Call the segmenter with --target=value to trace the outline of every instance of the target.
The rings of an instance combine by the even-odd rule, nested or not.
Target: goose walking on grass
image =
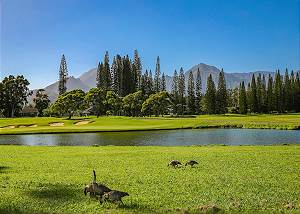
[[[171,160],[173,161],[169,161],[171,162],[167,165],[169,166],[173,166],[174,168],[177,167],[179,166],[177,165],[182,165],[180,161],[176,160]]]
[[[185,166],[190,165],[192,167],[197,164],[198,164],[198,162],[194,160],[189,160],[185,165]]]
[[[125,204],[122,202],[122,198],[126,196],[128,196],[130,195],[126,192],[124,192],[116,190],[112,190],[112,191],[105,193],[100,200],[100,204],[106,201],[112,202],[114,203],[119,202],[123,205]]]
[[[98,184],[96,181],[96,173],[94,169],[93,172],[93,179],[92,183],[91,183],[84,188],[84,193],[86,196],[88,192],[90,195],[90,197],[97,197],[97,196],[101,198],[102,197],[104,193],[109,192],[112,190],[106,186],[102,184]]]

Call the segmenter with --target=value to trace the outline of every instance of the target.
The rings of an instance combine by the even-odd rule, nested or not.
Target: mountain
[[[91,88],[79,79],[72,76],[70,76],[67,81],[67,89],[68,91],[76,89],[81,89],[86,92]],[[51,102],[53,102],[58,96],[58,81],[44,88],[45,91],[48,95]],[[28,102],[31,103],[33,102],[33,98],[35,97],[36,91],[39,89],[35,89],[34,91],[33,89],[33,95],[28,97]]]
[[[79,88],[86,92],[91,88],[96,86],[96,68],[93,68],[83,74],[77,78],[70,76],[67,82],[67,87],[68,91]],[[221,70],[216,67],[202,63],[194,66],[185,72],[185,80],[187,86],[189,72],[193,73],[195,80],[198,68],[201,76],[202,84],[202,91],[205,92],[206,86],[207,77],[211,74],[217,86],[219,71]],[[240,82],[244,81],[246,86],[250,82],[253,74],[256,76],[260,73],[266,75],[266,82],[270,73],[274,78],[275,72],[263,71],[253,71],[255,72],[241,73],[226,73],[225,71],[225,76],[227,87],[231,89],[239,86]],[[58,94],[58,82],[56,82],[44,88],[46,92],[49,96],[51,101],[53,101],[57,98]],[[172,76],[166,75],[166,85],[167,91],[171,91],[172,87]],[[29,101],[33,102],[32,101],[33,97],[35,94],[36,90],[32,90],[34,95],[29,97]]]
[[[96,86],[96,82],[97,70],[98,69],[94,68],[82,74],[79,78],[82,82],[83,83],[89,87],[90,88],[94,87]]]
[[[201,77],[202,87],[202,91],[205,92],[206,86],[206,82],[209,75],[211,74],[217,88],[219,73],[222,71],[214,66],[207,65],[203,63],[199,64],[192,67],[192,68],[185,72],[185,76],[186,84],[187,84],[189,72],[193,72],[194,79],[196,79],[197,71],[199,69]],[[273,78],[275,74],[275,72],[263,71],[253,71],[255,72],[239,73],[226,73],[225,71],[225,76],[226,84],[227,88],[231,89],[239,86],[239,84],[243,81],[244,81],[246,86],[250,81],[251,81],[253,73],[256,77],[260,73],[266,77],[266,82],[268,79],[268,77],[270,73]]]

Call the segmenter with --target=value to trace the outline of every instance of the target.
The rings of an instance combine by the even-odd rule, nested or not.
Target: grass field
[[[291,145],[289,146],[203,146],[181,147],[116,147],[112,146],[102,147],[38,147],[16,146],[0,146],[0,213],[134,213],[195,213],[211,211],[208,207],[215,206],[227,213],[237,213],[241,212],[256,213],[277,213],[281,212],[300,213],[300,146]],[[107,203],[102,206],[96,201],[84,196],[83,187],[91,181],[93,168],[97,173],[97,180],[114,189],[126,191],[131,195],[124,199],[125,207]],[[176,169],[166,167],[170,159],[178,159],[184,162],[190,159],[195,159],[200,163],[198,167],[193,168],[183,167]]]
[[[0,134],[13,134],[36,133],[50,133],[73,132],[86,132],[109,131],[143,130],[168,129],[191,128],[213,128],[222,127],[245,128],[257,128],[280,129],[300,129],[300,114],[291,114],[287,115],[203,115],[193,118],[177,118],[157,117],[159,118],[152,117],[150,118],[146,117],[142,118],[120,117],[102,117],[98,118],[94,117],[89,117],[75,118],[71,120],[68,120],[64,118],[27,118],[0,119]],[[49,126],[52,123],[61,125],[59,126]],[[75,124],[81,121],[81,124]]]

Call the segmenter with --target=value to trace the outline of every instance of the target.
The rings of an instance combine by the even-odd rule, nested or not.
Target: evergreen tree
[[[212,77],[211,73],[207,79],[207,86],[206,90],[205,99],[206,112],[209,114],[215,114],[216,112],[216,91],[214,82],[212,78]]]
[[[226,113],[227,109],[227,99],[228,99],[226,86],[225,77],[223,69],[222,69],[220,73],[219,72],[219,76],[218,89],[216,95],[216,105],[217,103],[216,113],[220,113],[222,114]]]
[[[300,81],[299,72],[296,73],[295,84],[295,108],[296,112],[300,112]]]
[[[189,114],[195,114],[195,90],[194,77],[192,72],[190,70],[189,74],[188,85],[188,106]]]
[[[290,78],[288,72],[287,68],[286,70],[284,80],[283,94],[284,102],[284,109],[287,111],[291,111],[292,107],[292,90]]]
[[[185,78],[183,68],[181,67],[179,75],[178,84],[178,92],[179,98],[180,110],[180,114],[183,115],[186,103],[185,102]]]
[[[246,91],[244,83],[244,81],[242,81],[241,85],[240,83],[239,94],[239,112],[242,114],[246,114],[247,112],[247,102]]]
[[[147,68],[144,74],[143,73],[141,79],[140,90],[142,91],[143,95],[148,95],[147,91],[147,87],[148,73]]]
[[[275,81],[274,96],[274,100],[275,110],[279,112],[282,112],[283,110],[283,94],[282,85],[282,81],[280,73],[280,71],[278,70],[275,75]]]
[[[131,64],[131,79],[132,83],[131,87],[131,91],[134,92],[137,90],[138,84],[137,77],[138,79],[137,74],[137,72],[134,62]]]
[[[291,106],[292,108],[290,109],[295,110],[296,99],[294,98],[296,98],[295,94],[296,96],[296,87],[297,89],[295,82],[296,78],[295,77],[294,72],[292,69],[290,77],[291,93]]]
[[[197,114],[199,114],[201,112],[201,108],[200,104],[202,96],[202,88],[201,77],[199,68],[198,67],[196,78],[196,89],[195,94],[196,92],[195,103],[195,109]]]
[[[274,109],[274,98],[273,83],[273,79],[271,75],[269,74],[268,82],[267,97],[267,102],[266,100],[267,106],[267,110],[269,113],[273,111]]]
[[[97,84],[96,84],[98,89],[106,90],[105,89],[105,74],[102,72],[104,71],[103,67],[103,63],[98,62],[100,63],[98,63],[97,72],[97,76],[96,78]]]
[[[247,98],[247,104],[248,108],[250,108],[251,98],[250,100],[251,96],[251,83],[249,82],[247,86],[246,92]]]
[[[262,98],[263,100],[262,93],[262,82],[261,75],[259,72],[259,76],[258,74],[256,82],[257,99],[257,112],[261,113],[262,111]]]
[[[166,82],[165,75],[163,72],[162,76],[161,85],[161,89],[162,91],[166,91]]]
[[[148,79],[149,94],[155,93],[154,92],[154,86],[153,77],[151,69],[150,68]]]
[[[160,91],[161,90],[161,86],[160,73],[161,75],[160,70],[160,60],[159,55],[157,58],[156,67],[154,81],[154,90],[156,93]]]
[[[123,84],[122,86],[123,82],[122,83],[123,75],[123,60],[121,56],[120,55],[116,55],[116,62],[117,68],[116,75],[113,80],[117,82],[114,84],[118,85],[116,86],[117,90],[116,92],[120,97],[123,93]]]
[[[59,84],[58,88],[59,94],[60,95],[64,94],[67,90],[66,84],[67,84],[68,73],[66,61],[64,54],[63,53],[61,60],[59,72]]]
[[[118,67],[116,59],[116,57],[114,57],[113,60],[111,68],[112,78],[112,90],[116,93],[118,93],[119,89],[118,86],[119,88],[118,72]]]
[[[172,89],[171,93],[173,98],[173,112],[174,114],[178,114],[179,110],[178,111],[179,98],[178,85],[179,79],[176,69],[174,72],[172,84]]]
[[[105,80],[104,79],[104,84],[103,86],[105,90],[110,90],[111,88],[112,82],[111,78],[111,74],[109,60],[109,55],[107,50],[104,57],[103,68],[103,72]]]
[[[137,83],[136,85],[136,89],[139,90],[141,89],[141,85],[142,71],[142,66],[140,58],[138,54],[138,52],[136,49],[134,52],[134,65],[135,69],[134,69],[136,73],[136,79]]]
[[[131,62],[128,56],[128,55],[125,57],[123,57],[123,67],[122,83],[122,94],[121,96],[123,97],[133,92],[135,87],[133,79],[132,69],[131,64]]]
[[[262,79],[261,94],[262,97],[261,102],[261,109],[263,113],[266,113],[267,111],[267,106],[266,101],[267,103],[266,99],[267,99],[266,83],[265,75],[264,74]]]
[[[251,87],[250,85],[249,103],[250,111],[255,113],[258,112],[258,105],[257,94],[257,90],[255,78],[254,73],[252,76]]]

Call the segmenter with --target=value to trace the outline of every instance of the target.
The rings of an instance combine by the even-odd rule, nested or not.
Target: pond
[[[283,130],[261,129],[184,129],[180,130],[143,131],[117,132],[84,133],[60,134],[41,134],[19,135],[4,135],[0,136],[0,145],[8,144],[11,145],[29,145],[34,146],[38,145],[49,146],[80,146],[103,145],[113,145],[148,146],[152,145],[165,146],[196,145],[222,144],[229,145],[267,145],[289,143],[295,143],[300,144],[300,130]]]

